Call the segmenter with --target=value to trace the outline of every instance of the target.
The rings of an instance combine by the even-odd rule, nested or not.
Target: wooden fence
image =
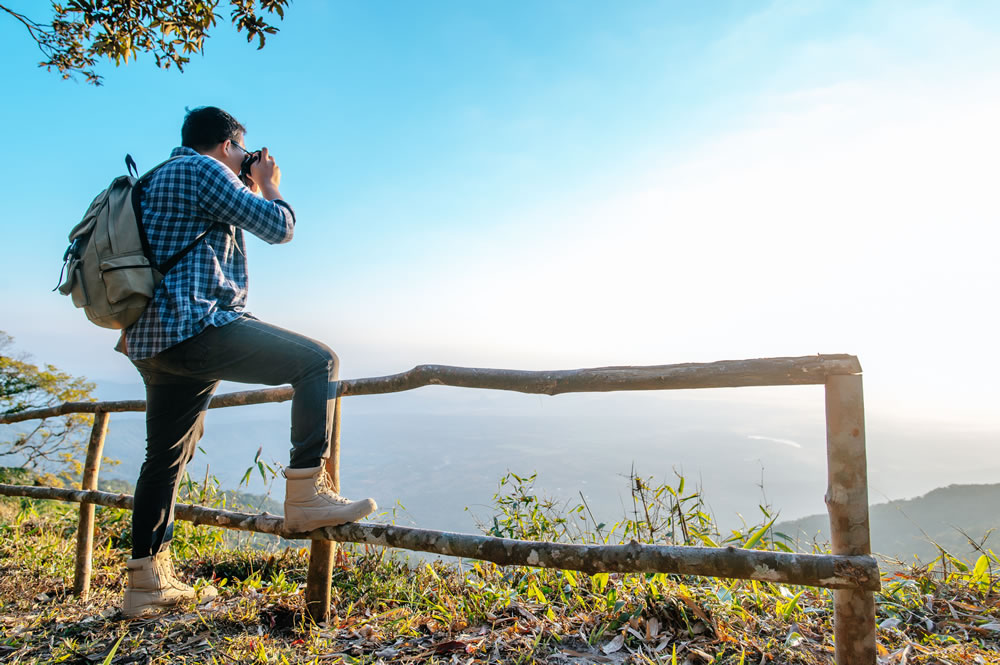
[[[618,546],[544,543],[362,523],[323,528],[307,534],[286,532],[281,517],[240,513],[178,504],[175,518],[213,526],[312,540],[306,590],[307,609],[317,621],[329,616],[335,542],[365,543],[490,561],[503,565],[525,565],[593,572],[656,572],[760,580],[833,589],[835,658],[838,665],[876,665],[874,592],[880,588],[880,573],[870,548],[864,415],[861,368],[857,358],[845,354],[636,367],[609,367],[559,371],[525,371],[422,365],[396,375],[340,381],[336,401],[331,455],[327,466],[335,488],[339,491],[340,399],[347,396],[391,393],[434,384],[554,395],[562,393],[820,384],[825,385],[828,481],[825,498],[831,525],[832,555],[797,554],[736,549],[629,544]],[[90,586],[95,504],[130,509],[133,497],[96,491],[109,415],[113,412],[145,411],[145,401],[79,402],[0,416],[0,425],[77,413],[95,413],[80,490],[0,484],[0,494],[81,502],[73,592],[85,599]],[[223,394],[212,398],[209,409],[284,401],[293,395],[290,387]]]

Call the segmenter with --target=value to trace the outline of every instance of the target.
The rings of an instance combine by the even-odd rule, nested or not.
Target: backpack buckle
[[[64,264],[68,261],[71,256],[76,257],[78,248],[80,243],[80,238],[78,237],[71,242],[64,254],[63,258]]]

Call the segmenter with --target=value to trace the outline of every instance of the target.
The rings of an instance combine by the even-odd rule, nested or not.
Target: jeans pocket
[[[187,371],[192,372],[198,372],[203,370],[207,367],[210,355],[210,350],[209,345],[199,338],[201,336],[196,336],[181,343],[177,360],[182,367]]]

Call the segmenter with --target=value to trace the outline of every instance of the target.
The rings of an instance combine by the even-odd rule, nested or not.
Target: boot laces
[[[338,504],[347,505],[352,503],[350,500],[340,495],[333,488],[332,480],[324,466],[319,473],[316,480],[317,493],[330,500]]]
[[[165,572],[168,578],[167,582],[171,586],[177,589],[184,590],[189,590],[192,588],[180,580],[177,576],[171,556],[169,554],[164,557],[164,567],[163,572]]]

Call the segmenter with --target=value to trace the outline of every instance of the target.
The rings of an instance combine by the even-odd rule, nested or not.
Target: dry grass
[[[118,610],[124,583],[127,513],[100,509],[91,597],[85,603],[71,596],[76,508],[52,502],[34,503],[0,501],[0,662],[11,663],[454,663],[688,663],[693,664],[832,663],[831,601],[829,592],[812,588],[661,575],[583,575],[563,571],[497,567],[491,564],[452,565],[441,563],[412,565],[377,548],[342,549],[332,588],[336,615],[321,626],[307,619],[302,596],[307,562],[305,550],[287,549],[272,553],[233,548],[209,529],[180,528],[174,543],[178,569],[190,582],[202,576],[220,587],[220,598],[202,607],[188,606],[150,618],[128,620]],[[885,580],[878,602],[880,664],[1000,664],[1000,601],[995,556],[978,569],[962,571],[946,559],[949,569],[915,570]]]

